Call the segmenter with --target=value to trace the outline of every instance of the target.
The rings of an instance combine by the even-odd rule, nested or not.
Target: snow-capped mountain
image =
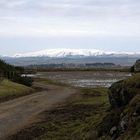
[[[93,49],[47,49],[45,50],[44,50],[33,52],[22,54],[16,54],[13,56],[1,56],[2,59],[11,64],[21,66],[35,65],[50,64],[63,64],[61,63],[70,64],[74,64],[99,63],[113,63],[117,65],[128,66],[132,66],[138,58],[139,60],[140,58],[140,52],[135,53],[133,52],[112,52]]]
[[[20,58],[21,57],[43,57],[58,58],[66,58],[73,57],[77,58],[78,56],[78,58],[83,57],[88,57],[103,56],[111,56],[115,57],[126,56],[124,57],[131,56],[140,56],[140,53],[123,52],[106,52],[101,50],[91,49],[45,49],[47,50],[36,51],[38,52],[33,52],[22,54],[16,54],[12,57]]]

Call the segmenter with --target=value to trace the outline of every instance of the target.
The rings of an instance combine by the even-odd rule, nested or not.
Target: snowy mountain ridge
[[[75,57],[75,58],[80,57],[88,57],[105,56],[111,56],[115,57],[124,56],[124,57],[129,56],[140,56],[140,52],[135,53],[131,52],[108,52],[100,50],[94,49],[45,49],[47,50],[35,51],[37,52],[32,52],[21,54],[16,54],[12,57],[20,58],[18,57],[43,57],[58,58]]]

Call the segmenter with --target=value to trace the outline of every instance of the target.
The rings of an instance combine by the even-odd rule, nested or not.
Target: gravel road
[[[39,92],[29,95],[23,97],[17,98],[13,100],[5,102],[0,104],[0,140],[6,140],[8,139],[6,138],[15,133],[19,130],[25,128],[23,127],[27,126],[36,121],[37,116],[42,112],[48,110],[52,109],[52,108],[56,107],[57,104],[62,102],[67,98],[71,96],[72,94],[76,93],[76,90],[71,88],[58,86],[52,85],[48,85],[38,84],[36,83],[37,86],[44,88],[44,90],[40,92]]]

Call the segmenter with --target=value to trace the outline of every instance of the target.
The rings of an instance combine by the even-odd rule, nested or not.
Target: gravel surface
[[[4,140],[11,135],[12,135],[21,129],[37,121],[37,116],[42,112],[47,110],[51,110],[52,108],[56,107],[57,104],[62,102],[67,98],[71,96],[73,94],[77,92],[75,91],[77,90],[59,86],[51,85],[36,84],[38,83],[35,84],[39,87],[41,87],[45,89],[41,92],[38,92],[31,95],[28,95],[23,97],[17,98],[13,100],[6,102],[0,104],[0,140]]]

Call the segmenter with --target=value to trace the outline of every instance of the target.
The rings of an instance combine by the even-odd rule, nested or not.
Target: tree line
[[[5,78],[18,83],[23,84],[27,86],[31,86],[33,81],[32,78],[24,76],[25,77],[20,76],[24,73],[25,73],[25,69],[23,67],[19,67],[13,66],[9,64],[8,65],[5,61],[1,60],[0,61],[0,78],[1,82],[4,78],[5,80]]]

